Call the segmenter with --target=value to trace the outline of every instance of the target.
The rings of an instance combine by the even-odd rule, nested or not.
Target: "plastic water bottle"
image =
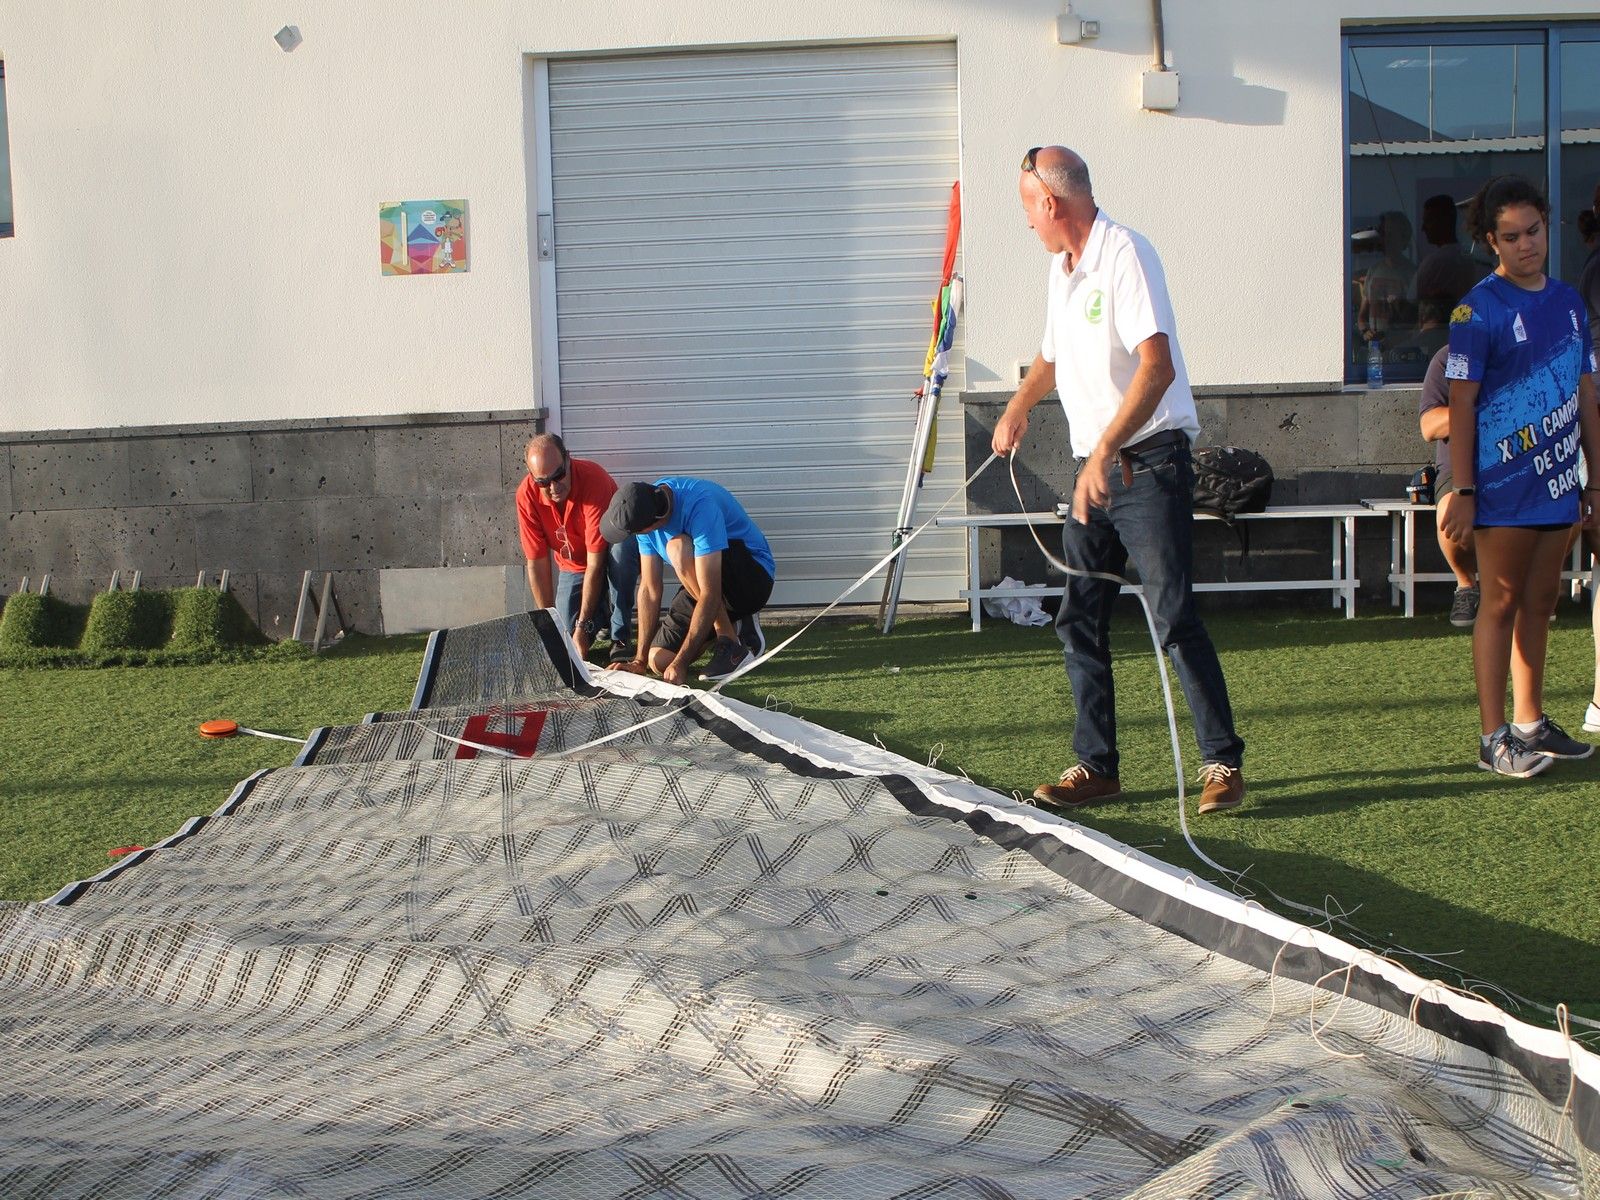
[[[1366,381],[1369,388],[1377,389],[1384,387],[1384,364],[1381,343],[1377,338],[1373,338],[1368,344],[1366,370]]]

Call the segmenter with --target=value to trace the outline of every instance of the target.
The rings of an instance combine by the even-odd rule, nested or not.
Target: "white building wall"
[[[0,0],[0,56],[5,64],[17,236],[0,240],[0,431],[521,408],[538,404],[538,294],[529,251],[532,210],[527,157],[526,57],[618,50],[865,40],[956,39],[961,83],[967,308],[963,329],[969,387],[1004,386],[1036,347],[1045,263],[1015,199],[1017,158],[1031,144],[1063,140],[1086,155],[1104,208],[1149,234],[1164,256],[1195,384],[1326,382],[1341,377],[1343,257],[1340,22],[1507,18],[1536,11],[1522,0],[1166,0],[1169,62],[1182,76],[1182,105],[1174,115],[1140,111],[1137,84],[1150,56],[1149,5],[1142,0],[1079,0],[1079,14],[1102,22],[1099,40],[1065,48],[1053,39],[1058,0],[821,0],[803,6],[688,0],[612,3],[494,0],[455,4],[324,2],[302,11],[254,0],[202,5],[183,0]],[[450,277],[386,278],[379,273],[376,211],[382,199],[468,198],[471,271]],[[1579,0],[1540,0],[1538,15],[1592,15]],[[285,55],[270,35],[293,20],[305,43]]]

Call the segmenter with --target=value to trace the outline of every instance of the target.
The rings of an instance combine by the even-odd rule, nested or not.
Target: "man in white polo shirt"
[[[1023,160],[1018,188],[1029,223],[1052,256],[1047,315],[1041,349],[996,426],[992,448],[1002,456],[1015,450],[1026,430],[1029,412],[1054,388],[1060,395],[1078,468],[1064,539],[1064,561],[1074,570],[1122,575],[1130,558],[1137,567],[1162,645],[1173,662],[1192,715],[1201,754],[1202,814],[1235,808],[1243,801],[1242,741],[1235,732],[1227,688],[1215,650],[1194,606],[1192,587],[1192,467],[1189,446],[1200,431],[1160,262],[1149,241],[1098,211],[1086,165],[1072,150],[1053,146],[1031,149]],[[1033,794],[1046,807],[1074,809],[1121,795],[1108,627],[1118,584],[1070,574],[1057,625],[1077,713],[1073,745],[1079,761]]]

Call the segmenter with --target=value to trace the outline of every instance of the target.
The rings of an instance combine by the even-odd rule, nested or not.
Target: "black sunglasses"
[[[565,456],[559,469],[548,476],[543,477],[537,476],[532,476],[532,480],[538,488],[546,488],[561,481],[567,476],[569,461]]]
[[[1037,174],[1036,158],[1042,147],[1036,146],[1027,151],[1021,163],[1021,170],[1025,172],[1029,172]]]

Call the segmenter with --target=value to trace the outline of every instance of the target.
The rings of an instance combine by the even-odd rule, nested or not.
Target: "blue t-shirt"
[[[1579,466],[1582,459],[1577,416],[1579,376],[1597,370],[1583,301],[1572,287],[1551,278],[1540,291],[1528,291],[1492,273],[1472,288],[1452,313],[1446,374],[1449,379],[1477,381],[1476,522],[1483,525],[1516,526],[1569,524],[1578,520]]]
[[[641,552],[664,560],[667,556],[667,542],[686,533],[692,538],[694,555],[698,557],[727,549],[731,541],[740,541],[769,575],[775,578],[775,562],[767,540],[736,499],[722,486],[712,481],[690,477],[664,477],[654,482],[670,488],[673,496],[672,511],[664,524],[658,529],[637,535]]]

